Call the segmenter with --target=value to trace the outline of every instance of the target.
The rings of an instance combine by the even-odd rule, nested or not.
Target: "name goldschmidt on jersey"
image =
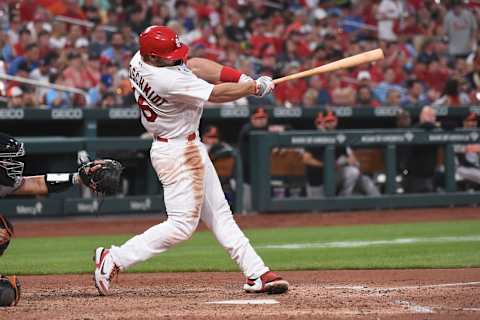
[[[138,87],[142,91],[145,98],[153,105],[158,107],[167,102],[167,100],[158,95],[152,88],[152,86],[140,75],[139,71],[136,70],[134,66],[130,65],[129,68],[129,77]]]

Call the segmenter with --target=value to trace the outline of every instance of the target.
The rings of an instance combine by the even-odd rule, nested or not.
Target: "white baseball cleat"
[[[283,293],[287,291],[290,284],[272,271],[268,271],[258,278],[256,279],[248,279],[244,286],[244,290],[249,293],[260,293],[279,294]]]
[[[109,250],[102,247],[100,247],[95,250],[94,260],[95,262],[95,270],[94,277],[95,285],[100,295],[104,296],[108,294],[110,289],[110,283],[118,274],[120,270],[118,266],[116,266],[109,252]]]

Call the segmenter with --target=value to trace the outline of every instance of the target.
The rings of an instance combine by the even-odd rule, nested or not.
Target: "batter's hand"
[[[239,83],[243,83],[255,80],[253,78],[245,74],[241,74],[241,75],[238,81]]]
[[[263,97],[268,94],[274,89],[275,85],[273,82],[272,78],[267,76],[261,76],[256,80],[256,90],[255,95],[259,97]]]

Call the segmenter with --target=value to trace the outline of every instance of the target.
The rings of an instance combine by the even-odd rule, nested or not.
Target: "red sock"
[[[233,68],[225,66],[223,66],[223,68],[221,70],[220,77],[220,81],[225,82],[238,82],[242,73]]]

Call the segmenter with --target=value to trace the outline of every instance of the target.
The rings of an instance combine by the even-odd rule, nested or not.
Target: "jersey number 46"
[[[146,120],[150,122],[154,122],[157,118],[158,116],[147,103],[143,96],[139,95],[137,103],[142,113]]]

